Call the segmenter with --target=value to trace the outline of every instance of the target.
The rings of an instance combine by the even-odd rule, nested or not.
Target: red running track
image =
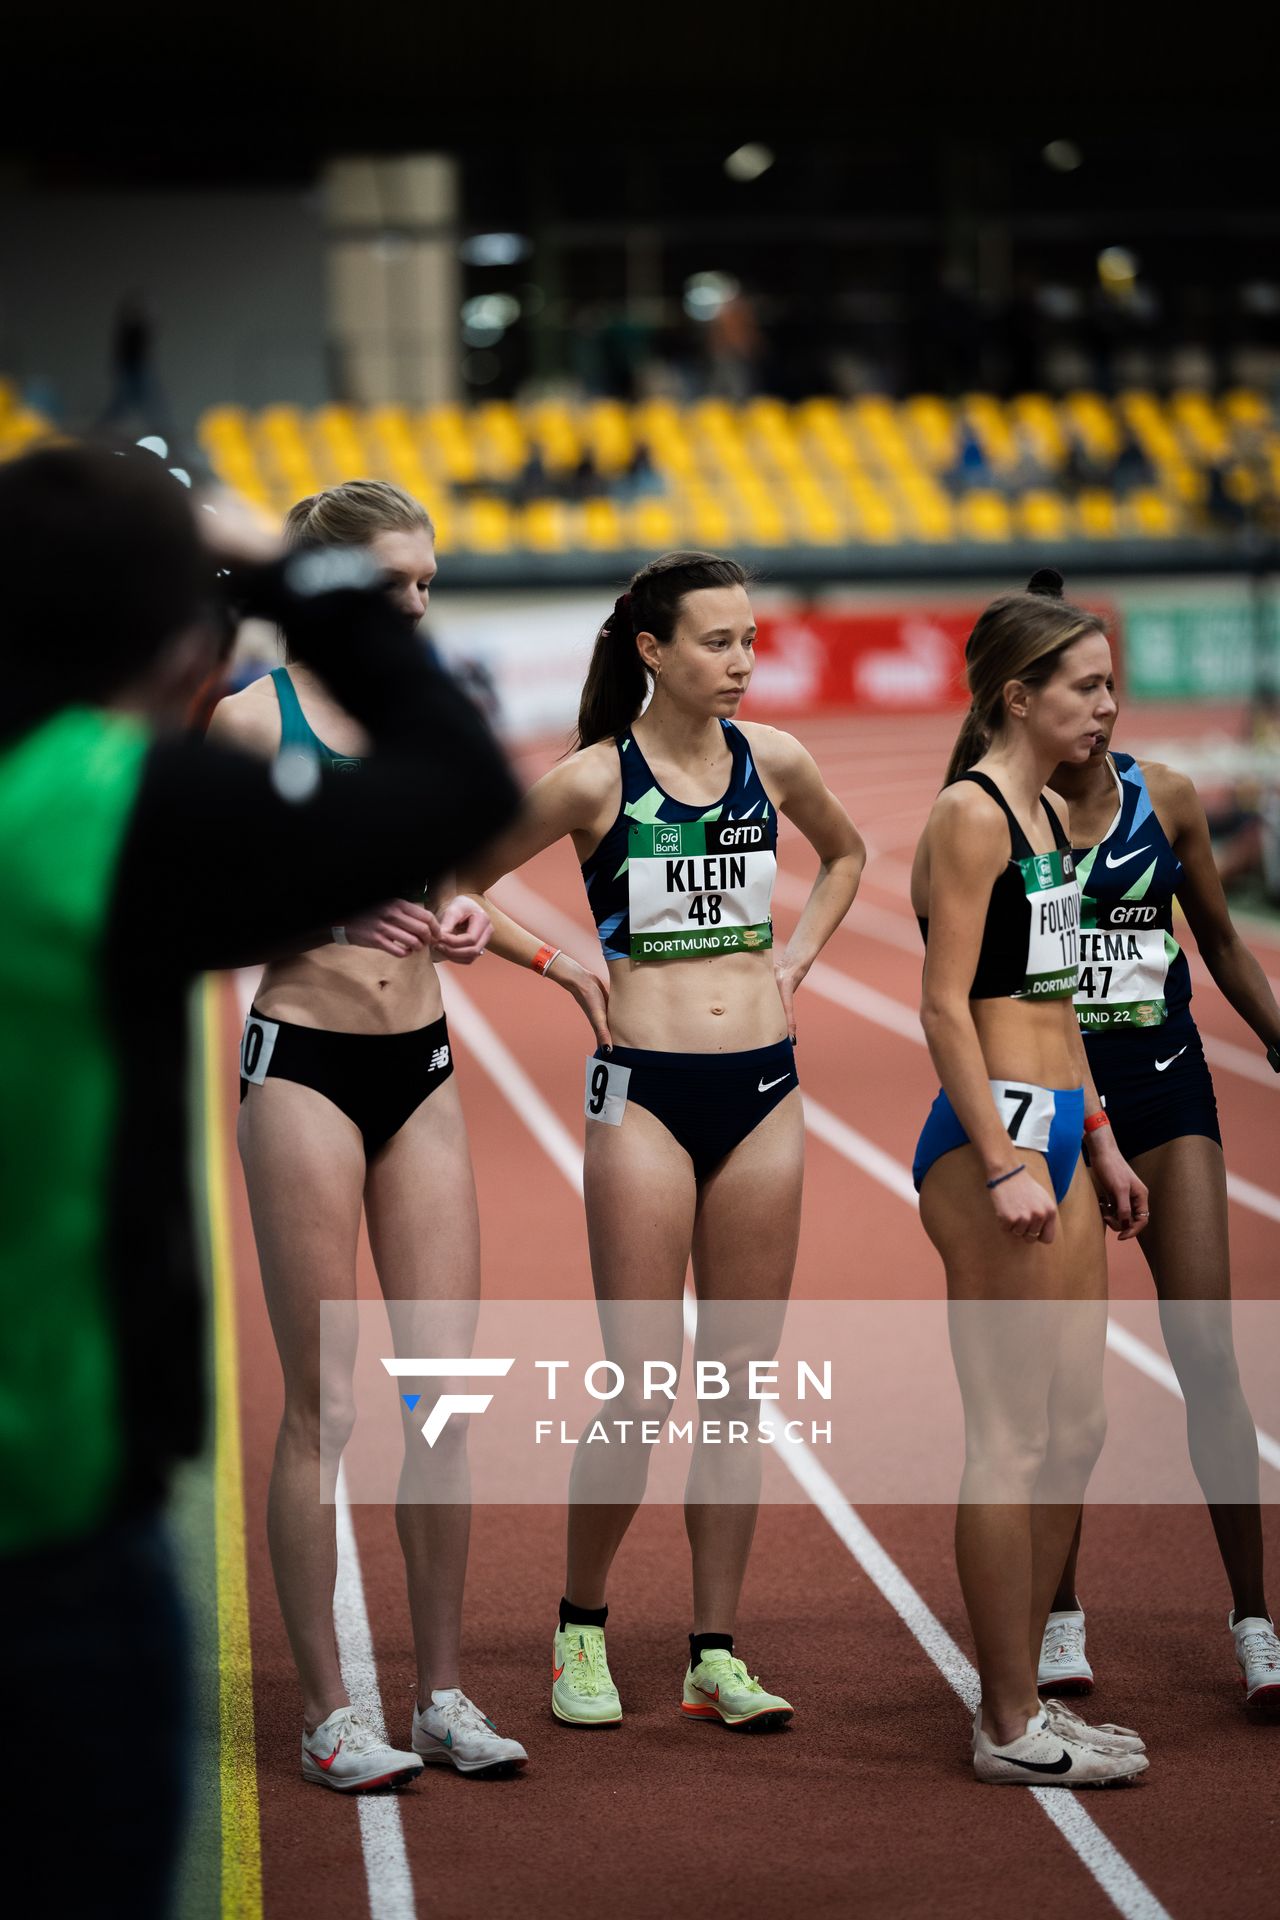
[[[547,1704],[550,1639],[563,1578],[563,1513],[541,1507],[476,1510],[464,1642],[464,1685],[531,1753],[521,1778],[488,1784],[433,1771],[363,1824],[356,1804],[303,1784],[298,1771],[299,1700],[266,1559],[264,1501],[281,1395],[238,1170],[232,1186],[255,1722],[265,1913],[273,1920],[330,1915],[585,1916],[889,1915],[967,1916],[1034,1910],[1040,1920],[1112,1914],[1241,1920],[1274,1915],[1280,1726],[1243,1713],[1224,1619],[1230,1596],[1200,1507],[1092,1509],[1080,1576],[1098,1682],[1089,1714],[1141,1725],[1153,1762],[1140,1786],[1113,1794],[986,1793],[967,1769],[967,1712],[901,1611],[942,1647],[969,1644],[951,1556],[949,1508],[869,1507],[858,1558],[809,1498],[762,1510],[737,1637],[749,1665],[798,1704],[789,1731],[749,1740],[678,1714],[690,1608],[688,1557],[678,1510],[644,1510],[620,1553],[611,1593],[610,1656],[627,1715],[619,1732],[585,1735],[554,1723]],[[935,1085],[925,1049],[910,1035],[920,967],[902,873],[938,779],[954,724],[946,718],[900,722],[824,719],[798,728],[873,846],[861,899],[825,954],[837,995],[861,994],[877,1017],[802,988],[799,1064],[806,1095],[903,1168]],[[591,1292],[579,1198],[466,1040],[480,1020],[518,1061],[570,1138],[579,1140],[585,1026],[566,994],[489,960],[466,972],[451,1016],[479,1186],[487,1296],[582,1299]],[[878,1175],[810,1132],[798,1297],[938,1298],[941,1272],[906,1201]],[[1280,1192],[1274,1148],[1280,1081],[1216,1070],[1229,1167],[1255,1197],[1230,1207],[1237,1294],[1276,1299]],[[414,1678],[400,1557],[390,1511],[357,1506],[351,1516],[389,1733],[407,1746]],[[572,853],[561,846],[519,876],[552,913],[573,918],[585,954],[590,931]],[[1250,1034],[1200,978],[1195,1007],[1206,1036],[1259,1058]],[[814,863],[784,826],[778,920],[784,933]],[[1131,1248],[1112,1250],[1113,1293],[1147,1297],[1145,1267]],[[1169,715],[1134,718],[1122,740],[1131,749],[1174,730]],[[1273,1503],[1264,1516],[1272,1568],[1280,1570],[1280,1517]],[[1270,974],[1280,973],[1280,932],[1254,943]],[[228,1126],[236,1009],[227,990]],[[1280,1496],[1280,1472],[1264,1466],[1264,1498]],[[366,1247],[359,1288],[377,1297]]]

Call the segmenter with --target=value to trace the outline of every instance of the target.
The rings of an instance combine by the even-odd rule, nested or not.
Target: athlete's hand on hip
[[[1053,1196],[1028,1172],[1024,1170],[990,1189],[990,1197],[1001,1226],[1013,1237],[1029,1244],[1049,1244],[1056,1238],[1057,1210]]]
[[[794,1001],[796,991],[803,980],[806,969],[802,969],[786,958],[785,954],[775,955],[774,964],[774,974],[785,1017],[789,1037],[793,1043],[797,1043],[796,1017]]]
[[[598,1045],[611,1050],[613,1044],[608,1024],[608,984],[562,951],[555,957],[546,976],[566,989],[577,1002],[590,1024]]]
[[[469,965],[479,958],[491,939],[493,930],[488,914],[480,904],[467,895],[455,895],[439,917],[438,934],[432,945],[437,957],[459,965]]]
[[[344,926],[347,944],[385,952],[398,958],[430,948],[440,936],[440,927],[434,915],[418,903],[398,899],[347,919]]]
[[[1146,1228],[1149,1217],[1149,1197],[1147,1187],[1133,1172],[1111,1139],[1099,1151],[1097,1131],[1089,1139],[1090,1171],[1098,1197],[1104,1225],[1115,1232],[1119,1240],[1130,1240]]]

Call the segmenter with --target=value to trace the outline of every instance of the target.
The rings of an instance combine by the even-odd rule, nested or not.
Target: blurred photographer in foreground
[[[0,954],[0,1526],[0,1636],[7,1672],[2,1696],[22,1739],[24,1779],[47,1782],[76,1767],[76,1840],[92,1871],[76,1903],[86,1915],[165,1913],[187,1789],[186,1633],[161,1512],[172,1462],[198,1450],[203,1426],[202,1319],[187,1168],[187,996],[194,975],[328,937],[331,926],[447,868],[498,832],[517,810],[517,793],[501,754],[475,710],[407,636],[367,555],[338,550],[273,557],[258,535],[206,512],[150,457],[71,447],[41,450],[0,469],[0,689],[0,889],[7,923]],[[184,738],[179,730],[226,639],[215,574],[228,568],[237,604],[280,623],[294,655],[315,670],[371,737],[375,753],[355,782],[308,762],[263,764]]]

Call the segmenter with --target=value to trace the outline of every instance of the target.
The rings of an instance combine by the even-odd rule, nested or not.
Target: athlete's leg
[[[1105,1234],[1091,1177],[1082,1161],[1077,1167],[1072,1186],[1059,1207],[1058,1233],[1063,1242],[1063,1285],[1066,1304],[1060,1331],[1057,1365],[1051,1389],[1048,1449],[1032,1509],[1033,1567],[1030,1631],[1033,1672],[1038,1668],[1046,1619],[1063,1583],[1061,1555],[1065,1538],[1070,1540],[1069,1554],[1074,1553],[1080,1536],[1083,1495],[1102,1445],[1105,1432],[1103,1381],[1107,1311],[1107,1278]]]
[[[355,1261],[365,1164],[360,1132],[340,1110],[315,1090],[289,1081],[272,1079],[251,1088],[239,1111],[238,1136],[266,1301],[284,1376],[285,1405],[273,1461],[268,1500],[268,1539],[280,1606],[302,1687],[305,1721],[310,1730],[349,1700],[341,1678],[333,1624],[333,1599],[337,1565],[334,1492],[338,1463],[353,1421],[352,1374],[355,1350]],[[328,1309],[322,1360],[320,1302],[349,1302],[347,1314]]]
[[[757,1516],[761,1470],[759,1446],[753,1437],[760,1406],[747,1398],[745,1370],[749,1359],[771,1359],[780,1338],[799,1237],[804,1159],[803,1111],[798,1091],[792,1092],[739,1144],[700,1187],[693,1243],[694,1276],[699,1300],[698,1358],[719,1362],[725,1369],[731,1393],[698,1409],[719,1421],[722,1437],[734,1422],[752,1434],[748,1443],[696,1446],[686,1493],[685,1516],[693,1563],[693,1632],[732,1632]],[[717,1311],[720,1302],[752,1302],[755,1310],[739,1307]]]
[[[585,1132],[584,1191],[591,1265],[608,1357],[622,1369],[625,1391],[607,1405],[610,1419],[650,1420],[661,1415],[661,1404],[643,1399],[643,1361],[665,1362],[678,1370],[683,1344],[682,1298],[693,1232],[696,1186],[690,1157],[655,1116],[631,1100],[620,1125],[588,1124]],[[570,1480],[566,1596],[581,1608],[603,1607],[609,1568],[645,1491],[650,1450],[633,1439],[629,1445],[577,1446]],[[627,1303],[648,1303],[640,1312],[628,1313]]]
[[[1101,1403],[1091,1405],[1087,1381],[1058,1380],[1073,1255],[1079,1256],[1079,1202],[1064,1206],[1053,1243],[1028,1245],[1003,1232],[990,1205],[977,1153],[969,1145],[943,1154],[926,1173],[921,1193],[921,1219],[947,1270],[951,1343],[965,1410],[966,1456],[955,1526],[958,1571],[974,1636],[982,1685],[984,1730],[999,1744],[1017,1738],[1039,1706],[1031,1641],[1042,1631],[1054,1578],[1065,1557],[1078,1506],[1079,1477],[1101,1444]],[[1027,1155],[1027,1169],[1048,1189],[1049,1171],[1040,1154]],[[1048,1488],[1056,1497],[1035,1512],[1036,1494]],[[1060,1408],[1065,1429],[1056,1435],[1050,1425]],[[1076,1366],[1089,1357],[1086,1344],[1073,1355]],[[1052,1485],[1043,1478],[1047,1462],[1054,1463]]]
[[[425,1100],[368,1166],[364,1197],[370,1244],[384,1298],[393,1305],[394,1336],[400,1353],[464,1355],[470,1353],[480,1289],[479,1225],[473,1174],[457,1080],[450,1077]],[[452,1415],[431,1449],[422,1438],[421,1425],[433,1397],[449,1383],[434,1382],[405,1426],[405,1453],[396,1508],[397,1529],[404,1556],[418,1670],[419,1706],[429,1703],[432,1689],[458,1687],[459,1639],[471,1519],[466,1420]]]
[[[1193,1465],[1205,1493],[1238,1618],[1266,1617],[1261,1516],[1257,1501],[1258,1465],[1256,1430],[1240,1386],[1231,1331],[1227,1201],[1223,1155],[1217,1143],[1204,1136],[1182,1136],[1134,1157],[1132,1164],[1150,1192],[1150,1224],[1138,1241],[1155,1279],[1167,1349],[1186,1401],[1188,1440]],[[1053,1604],[1060,1609],[1074,1608],[1078,1531]],[[1215,1492],[1232,1492],[1232,1499],[1214,1499]],[[1240,1500],[1240,1489],[1248,1489],[1253,1499]]]
[[[1238,1617],[1266,1616],[1256,1428],[1242,1392],[1232,1338],[1227,1194],[1223,1152],[1216,1142],[1202,1136],[1183,1136],[1135,1157],[1133,1167],[1149,1188],[1151,1223],[1139,1242],[1155,1281],[1167,1351],[1185,1397],[1190,1458],[1206,1497]]]

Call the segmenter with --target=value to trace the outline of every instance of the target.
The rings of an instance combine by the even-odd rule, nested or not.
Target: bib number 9
[[[626,1108],[631,1068],[592,1057],[586,1061],[585,1115],[588,1119],[615,1126],[621,1125]]]

